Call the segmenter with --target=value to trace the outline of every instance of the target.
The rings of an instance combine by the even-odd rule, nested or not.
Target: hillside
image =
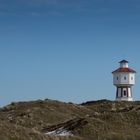
[[[47,100],[41,100],[26,102],[22,102],[12,103],[0,109],[0,130],[1,134],[0,136],[0,140],[139,140],[140,138],[140,101],[130,102],[118,102],[105,100],[95,101],[88,102],[80,104],[67,103],[53,100],[45,99]]]

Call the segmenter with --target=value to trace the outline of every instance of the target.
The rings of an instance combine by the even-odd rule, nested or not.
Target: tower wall
[[[120,63],[120,67],[123,68],[128,68],[128,63]]]
[[[113,76],[113,84],[117,86],[118,85],[134,85],[135,83],[135,74],[133,73],[115,73]]]

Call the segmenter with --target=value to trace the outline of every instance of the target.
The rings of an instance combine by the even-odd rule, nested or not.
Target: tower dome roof
[[[130,63],[126,60],[123,60],[118,63],[120,63],[120,67],[112,72],[113,73],[125,72],[128,73],[136,73],[136,71],[128,67],[128,63]]]
[[[113,73],[125,72],[136,73],[136,71],[130,68],[120,68],[122,67],[119,68],[112,72]]]
[[[126,60],[123,60],[118,63],[130,63]]]

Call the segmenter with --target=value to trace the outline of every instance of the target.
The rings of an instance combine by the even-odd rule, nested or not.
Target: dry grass
[[[78,105],[71,103],[66,103],[57,101],[49,100],[48,99],[43,101],[41,100],[28,102],[24,102],[12,103],[5,107],[0,109],[0,130],[1,134],[0,136],[0,140],[104,140],[140,140],[140,102],[114,102],[105,100],[95,101],[85,103]],[[49,128],[53,129],[53,127],[58,127],[64,125],[68,129],[70,129],[75,136],[64,137],[54,136],[45,135],[42,130],[45,128],[49,129]],[[78,123],[79,118],[83,118],[86,123]]]

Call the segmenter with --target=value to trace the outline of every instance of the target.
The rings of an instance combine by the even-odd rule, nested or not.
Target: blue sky
[[[139,62],[140,58],[140,38],[140,0],[23,0],[0,0],[0,82],[0,105],[2,106],[14,101],[30,100],[43,99],[47,98],[60,100],[68,102],[73,102],[77,103],[84,102],[88,100],[107,99],[114,100],[116,90],[112,83],[112,76],[111,72],[119,66],[118,62],[122,59],[126,59],[131,62],[129,65],[137,71],[136,80],[136,84],[133,88],[133,96],[135,100],[139,100],[140,96],[139,92],[140,78],[139,76],[140,68]]]

